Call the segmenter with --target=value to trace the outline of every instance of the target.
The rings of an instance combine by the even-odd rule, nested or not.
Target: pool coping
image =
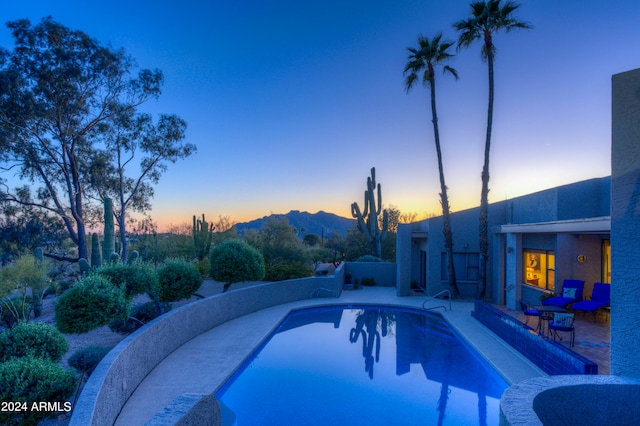
[[[425,297],[397,297],[394,288],[382,288],[375,287],[354,291],[345,291],[337,298],[309,299],[277,305],[241,316],[219,325],[193,338],[175,350],[156,366],[140,383],[124,404],[115,422],[116,425],[144,424],[176,399],[185,394],[195,394],[206,395],[215,393],[252,353],[271,333],[291,310],[316,306],[357,304],[362,305],[386,305],[421,309]],[[452,301],[452,311],[439,311],[456,332],[490,364],[503,378],[510,385],[530,378],[547,376],[541,370],[472,317],[473,300],[465,301]],[[207,384],[200,383],[203,376],[208,376]]]

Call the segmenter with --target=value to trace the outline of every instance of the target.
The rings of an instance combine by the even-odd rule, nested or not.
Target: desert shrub
[[[159,297],[162,302],[176,301],[189,298],[199,289],[202,284],[202,277],[195,265],[182,259],[169,259],[159,267],[157,272],[160,285]]]
[[[16,259],[14,263],[3,268],[0,274],[0,293],[4,293],[16,289],[23,295],[31,294],[32,300],[32,307],[35,316],[37,317],[41,314],[43,293],[49,284],[48,272],[49,268],[49,263],[40,261],[30,254],[25,254]]]
[[[118,318],[124,318],[128,316],[130,303],[125,296],[124,289],[111,283],[105,276],[93,273],[85,277],[59,298],[55,306],[55,318],[58,329],[64,333],[83,333],[109,323]]]
[[[198,260],[197,266],[200,273],[202,277],[204,277],[208,276],[210,267],[210,262],[208,257],[205,257],[205,258],[199,261]]]
[[[109,328],[114,332],[125,334],[130,334],[148,322],[158,317],[158,316],[171,310],[171,304],[164,302],[160,304],[160,311],[158,311],[158,305],[154,300],[146,303],[134,306],[129,317],[125,318],[119,318],[113,321],[109,324]]]
[[[32,311],[32,301],[30,296],[24,295],[15,295],[10,297],[6,297],[0,300],[0,306],[2,310],[0,317],[2,323],[5,327],[10,328],[14,327],[18,322],[28,322]]]
[[[108,324],[109,329],[114,332],[126,335],[132,333],[144,325],[142,323],[131,317],[127,317],[125,318],[118,318],[114,320]]]
[[[371,277],[366,277],[361,279],[361,285],[366,286],[376,286],[375,279]]]
[[[146,303],[134,306],[130,315],[135,318],[144,323],[146,323],[156,318],[161,314],[171,311],[171,305],[165,302],[160,304],[160,312],[159,314],[157,305],[155,301],[151,301]]]
[[[365,255],[360,257],[355,261],[360,262],[384,262],[384,259],[371,255]]]
[[[62,294],[74,285],[77,281],[75,280],[61,280],[63,281],[54,282],[55,294],[58,296]]]
[[[129,264],[115,263],[107,264],[95,270],[95,272],[108,278],[115,286],[124,286],[126,297],[130,298],[136,294],[154,293],[158,291],[158,286],[159,282],[157,273],[153,265],[143,262],[137,261]]]
[[[0,361],[6,361],[11,358],[16,357],[34,357],[52,360],[58,362],[68,349],[68,343],[63,335],[54,327],[50,325],[42,323],[21,323],[11,329],[0,334]]]
[[[309,277],[314,275],[314,271],[312,267],[299,262],[279,262],[271,266],[266,269],[265,280],[270,281],[279,281],[300,278]]]
[[[68,360],[68,364],[82,374],[90,375],[104,357],[110,350],[110,349],[106,347],[96,346],[92,345],[84,348],[79,349],[70,356]]]
[[[0,401],[7,401],[24,403],[29,410],[18,412],[0,411],[0,424],[7,425],[34,426],[47,417],[55,417],[58,413],[44,410],[31,410],[31,405],[35,402],[60,402],[64,404],[63,409],[71,410],[71,405],[68,401],[74,391],[76,382],[75,374],[62,368],[52,361],[33,357],[15,358],[0,364]]]
[[[238,282],[260,280],[264,277],[265,273],[264,261],[261,253],[241,240],[233,239],[224,242],[211,250],[209,255],[210,263],[210,275],[214,280],[226,283],[225,290],[230,285]]]

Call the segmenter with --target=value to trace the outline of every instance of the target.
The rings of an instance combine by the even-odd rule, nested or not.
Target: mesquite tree
[[[93,206],[87,194],[91,162],[101,155],[98,143],[100,136],[111,129],[110,123],[121,116],[133,113],[137,107],[148,100],[159,96],[163,77],[159,70],[142,70],[134,76],[134,61],[123,51],[104,46],[83,32],[72,30],[45,17],[39,24],[32,26],[29,20],[20,20],[7,23],[15,40],[15,47],[12,52],[0,48],[0,143],[2,147],[1,170],[15,175],[34,191],[9,188],[5,181],[0,189],[0,200],[25,206],[35,206],[59,216],[71,238],[78,248],[78,258],[88,258],[87,235],[86,231],[88,215]],[[21,196],[33,192],[35,197]]]

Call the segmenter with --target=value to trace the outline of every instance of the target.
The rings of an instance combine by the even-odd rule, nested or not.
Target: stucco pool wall
[[[640,425],[640,379],[616,376],[568,375],[560,376],[532,378],[513,385],[504,392],[500,402],[500,426],[574,425],[589,426],[615,425],[622,426]]]
[[[314,294],[325,297],[340,294],[344,277],[343,263],[336,271],[335,276],[325,277],[315,277],[271,283],[267,283],[214,296],[183,306],[164,315],[149,323],[120,342],[101,362],[89,378],[74,408],[70,426],[80,426],[113,424],[124,404],[148,373],[169,354],[191,339],[229,320],[273,306],[310,298]]]

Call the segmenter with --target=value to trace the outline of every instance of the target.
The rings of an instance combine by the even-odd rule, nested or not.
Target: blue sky
[[[197,154],[170,167],[157,186],[151,215],[160,225],[187,223],[193,214],[224,215],[238,222],[294,209],[312,212],[323,210],[350,217],[350,204],[356,200],[361,206],[369,169],[375,165],[385,205],[396,205],[402,212],[439,213],[439,185],[427,89],[419,86],[406,95],[402,71],[407,59],[406,47],[414,46],[419,33],[431,37],[441,30],[446,38],[457,38],[451,23],[469,16],[469,1],[452,0],[364,1],[295,1],[291,0],[219,1],[113,1],[109,2],[1,0],[3,22],[28,17],[34,24],[47,14],[70,28],[82,30],[105,44],[124,48],[144,68],[160,68],[166,75],[161,99],[143,106],[150,113],[176,113],[188,122],[187,139],[198,146]],[[497,34],[496,91],[491,164],[490,201],[497,201],[572,182],[610,175],[610,75],[640,67],[640,1],[524,0],[516,16],[534,26],[533,30]],[[437,75],[439,119],[445,171],[453,211],[478,206],[487,108],[487,72],[478,44],[458,52],[449,64],[459,72],[459,80]],[[14,45],[8,29],[0,28],[0,45],[8,49]]]

